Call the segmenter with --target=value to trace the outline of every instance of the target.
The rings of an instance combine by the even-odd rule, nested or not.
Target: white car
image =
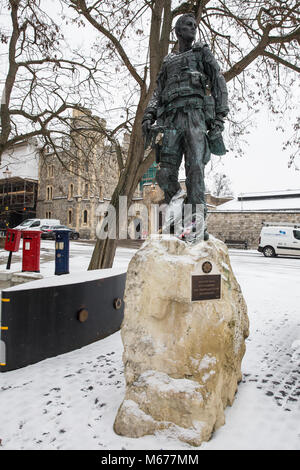
[[[300,225],[287,223],[288,224],[272,224],[263,226],[260,234],[258,251],[263,253],[267,257],[273,257],[279,255],[300,256]]]
[[[41,225],[50,225],[52,226],[61,224],[59,223],[61,222],[57,219],[40,219],[34,218],[36,219],[27,219],[22,222],[22,223],[15,227],[14,228],[14,229],[23,230],[40,230]]]

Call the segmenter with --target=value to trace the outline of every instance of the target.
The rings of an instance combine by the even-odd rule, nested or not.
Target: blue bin
[[[55,247],[55,275],[69,274],[69,240],[70,232],[67,230],[56,230],[55,233],[56,238]]]

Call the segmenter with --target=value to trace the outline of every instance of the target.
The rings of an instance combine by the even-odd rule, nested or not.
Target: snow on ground
[[[299,281],[300,259],[284,258],[268,259],[254,251],[230,250],[231,262],[247,303],[250,322],[250,335],[247,341],[247,350],[242,364],[243,376],[233,406],[226,409],[226,424],[216,431],[209,443],[203,443],[199,450],[234,449],[300,449],[300,314],[300,296]],[[121,337],[119,332],[111,336],[79,350],[15,371],[0,374],[0,437],[3,449],[95,449],[99,450],[130,449],[181,449],[190,450],[195,449],[163,434],[134,439],[119,436],[114,433],[113,424],[117,410],[123,399],[125,387],[123,374]],[[86,269],[92,249],[91,244],[74,244],[71,253],[71,270]],[[115,266],[122,268],[127,265],[135,250],[118,249]],[[43,274],[53,275],[53,261],[49,261],[45,251],[41,270]],[[47,243],[43,243],[43,250],[52,248]]]
[[[70,259],[69,263],[70,273],[75,273],[87,270],[92,253],[94,245],[88,242],[80,241],[70,241]],[[55,266],[55,242],[51,240],[41,240],[41,259],[40,272],[44,278],[54,276]],[[137,250],[119,247],[117,250],[117,256],[113,267],[126,268],[130,259]],[[12,257],[11,270],[13,272],[20,272],[22,269],[22,244],[18,253],[13,253]],[[6,266],[8,257],[8,253],[0,248],[0,271],[6,269]]]

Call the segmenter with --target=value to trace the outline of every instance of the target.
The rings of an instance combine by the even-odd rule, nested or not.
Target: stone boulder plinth
[[[138,437],[162,431],[192,445],[197,446],[209,439],[213,431],[225,423],[224,409],[233,403],[238,383],[241,379],[241,363],[245,350],[245,339],[248,335],[248,324],[247,308],[238,283],[232,271],[226,245],[215,238],[190,246],[171,236],[168,240],[162,236],[147,240],[131,261],[128,269],[125,294],[125,315],[121,331],[124,348],[123,358],[126,382],[126,395],[115,420],[114,429],[117,434],[132,437]],[[203,263],[208,260],[213,267],[211,274],[221,274],[221,299],[191,301],[191,275],[203,274]]]

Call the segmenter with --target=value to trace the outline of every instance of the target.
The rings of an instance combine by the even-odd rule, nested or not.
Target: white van
[[[287,223],[277,224],[265,224],[262,229],[260,234],[258,251],[263,253],[267,257],[273,257],[279,255],[300,256],[300,224],[295,224]]]
[[[56,225],[60,225],[60,220],[56,219],[27,219],[22,222],[22,223],[15,227],[14,228],[14,229],[23,230],[39,230],[41,226],[45,225],[52,226]]]

